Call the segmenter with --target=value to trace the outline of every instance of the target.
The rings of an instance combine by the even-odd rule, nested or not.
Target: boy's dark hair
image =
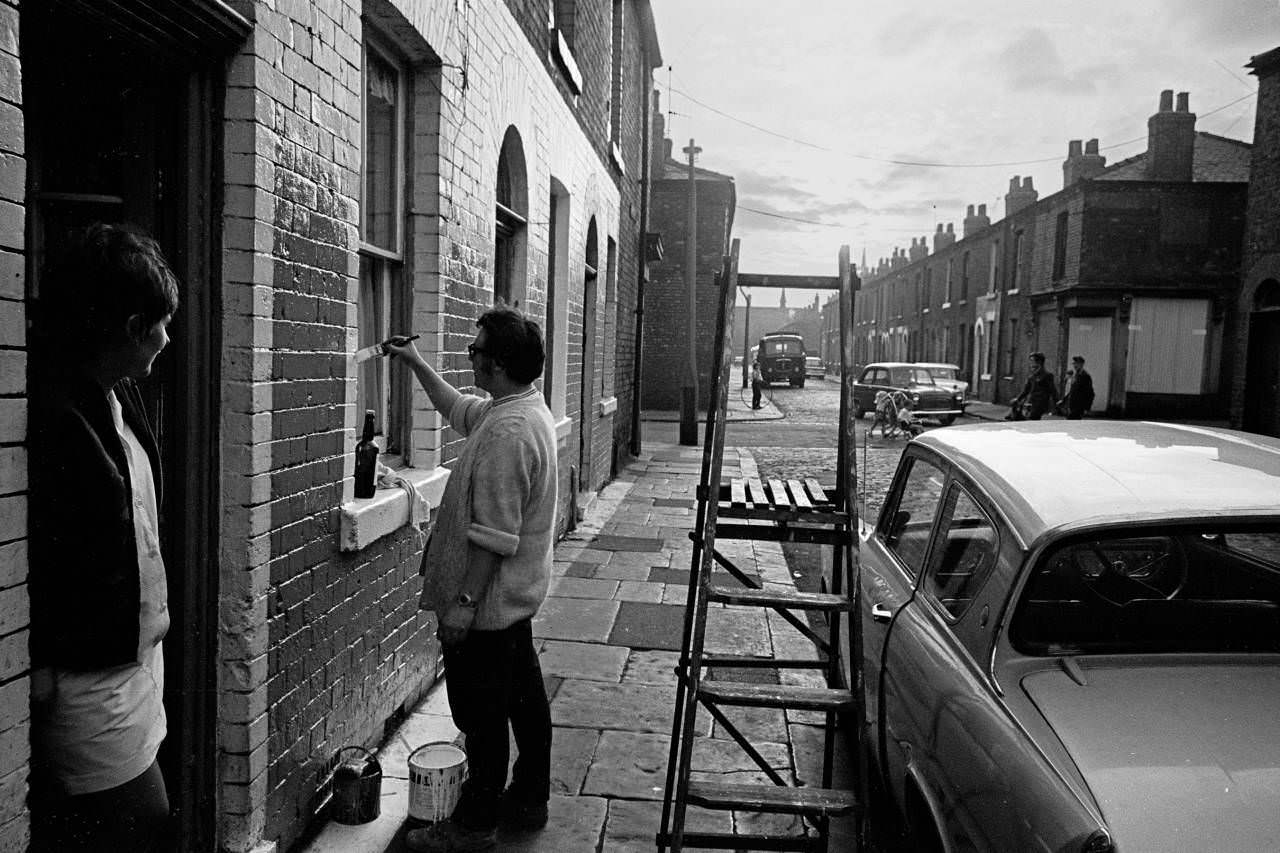
[[[1046,359],[1045,354],[1042,352],[1037,351],[1030,354],[1030,358],[1036,361],[1040,364],[1043,365]]]
[[[132,315],[140,315],[144,332],[164,318],[175,313],[179,305],[178,283],[155,240],[133,226],[94,223],[75,236],[63,254],[53,260],[39,292],[45,334],[74,341],[81,352],[96,354],[104,349],[111,335],[118,331]]]
[[[475,325],[487,331],[486,350],[489,355],[502,365],[511,379],[521,383],[531,383],[542,374],[545,360],[544,340],[540,326],[521,312],[503,304],[499,304],[482,314]]]

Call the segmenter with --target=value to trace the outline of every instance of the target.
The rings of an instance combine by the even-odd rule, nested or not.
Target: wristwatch
[[[456,604],[461,607],[468,608],[476,608],[478,605],[478,601],[466,592],[460,592],[456,599]]]

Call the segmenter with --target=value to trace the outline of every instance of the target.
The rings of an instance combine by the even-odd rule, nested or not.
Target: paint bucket
[[[443,821],[451,816],[459,801],[463,782],[467,775],[467,760],[465,751],[454,743],[446,741],[426,743],[414,750],[408,757],[409,781],[409,816],[417,820],[433,823]]]
[[[338,751],[332,781],[331,817],[335,822],[345,824],[362,824],[375,820],[380,812],[382,770],[375,756],[368,750],[359,746],[348,746]]]

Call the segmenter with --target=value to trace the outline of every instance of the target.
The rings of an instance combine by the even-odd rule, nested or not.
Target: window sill
[[[340,507],[340,547],[343,552],[360,551],[379,539],[394,532],[410,522],[410,509],[408,495],[400,488],[378,489],[373,498],[351,500]],[[396,472],[411,483],[432,509],[438,507],[450,472],[445,468],[425,469],[404,468]]]
[[[574,95],[580,95],[582,91],[583,77],[569,45],[559,29],[553,28],[551,35],[551,49],[554,57],[565,77]]]
[[[562,441],[567,439],[572,429],[572,418],[566,416],[557,421],[555,427],[557,440]]]
[[[1018,295],[1019,291],[1018,287],[1011,290],[1005,291],[1005,296],[1011,296]]]
[[[621,175],[625,175],[626,172],[619,143],[615,141],[610,145],[610,154],[612,162],[615,167]]]
[[[949,309],[952,305],[953,304],[949,301],[943,303],[940,307],[943,309]]]
[[[598,416],[603,417],[612,414],[617,410],[618,404],[616,396],[612,396],[598,401],[597,406]]]

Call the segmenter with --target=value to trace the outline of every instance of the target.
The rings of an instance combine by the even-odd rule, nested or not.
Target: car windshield
[[[784,355],[799,355],[803,353],[803,342],[799,339],[775,339],[763,341],[764,351],[765,355],[773,356]]]
[[[945,380],[952,381],[957,379],[956,373],[956,369],[944,367],[931,367],[927,369],[935,380]]]
[[[931,386],[935,385],[933,378],[928,369],[922,368],[893,368],[890,372],[890,384],[899,387],[906,387],[914,385],[921,386]]]
[[[1017,649],[1033,656],[1087,653],[1280,653],[1280,523],[1264,527],[1178,529],[1109,533],[1105,537],[1072,539],[1048,550],[1035,566],[1016,607],[1011,625],[1011,640]]]

